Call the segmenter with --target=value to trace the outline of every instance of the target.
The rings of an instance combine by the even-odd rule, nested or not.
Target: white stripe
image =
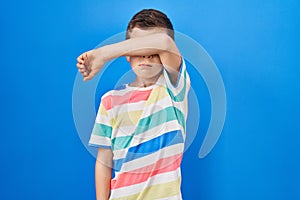
[[[170,97],[171,96],[167,96],[159,100],[158,101],[151,104],[146,107],[145,106],[144,112],[142,116],[142,118],[145,118],[155,113],[156,112],[157,112],[166,108],[172,106],[172,101]]]
[[[144,112],[141,117],[141,119],[144,118],[148,117],[153,114],[169,107],[175,107],[185,114],[184,110],[186,110],[186,101],[187,99],[185,97],[184,101],[180,102],[173,102],[170,96],[165,96],[167,97],[163,98],[156,102],[146,107]]]
[[[183,143],[179,143],[179,144],[169,146],[159,150],[153,153],[146,156],[141,157],[125,163],[123,163],[121,171],[122,173],[134,170],[151,165],[155,163],[160,159],[166,158],[172,156],[183,153],[184,145]],[[163,168],[167,166],[165,165],[169,165],[172,163],[165,163],[164,166],[160,166]],[[143,172],[146,173],[150,171],[148,171]]]
[[[136,102],[132,103],[129,103],[118,105],[113,106],[109,111],[107,111],[111,117],[111,118],[115,118],[118,115],[126,112],[127,113],[133,111],[144,110],[145,108],[145,102],[147,102],[143,100],[143,101]]]
[[[101,103],[105,97],[110,95],[111,91],[111,90],[103,94],[101,98]]]
[[[118,90],[112,90],[110,94],[110,95],[115,96],[121,96],[125,95],[129,92],[131,92],[131,90],[125,87],[124,89]]]
[[[128,151],[128,149],[129,147],[125,149],[115,150],[113,152],[114,156],[113,154],[113,160],[117,160],[123,158],[125,158]]]
[[[181,111],[185,117],[187,116],[188,102],[187,96],[182,102],[174,102],[173,105],[175,107]]]
[[[184,71],[182,71],[182,74],[177,78],[179,78],[178,81],[179,81],[176,86],[178,87],[175,87],[168,78],[167,72],[164,72],[164,75],[166,78],[165,77],[166,81],[167,87],[171,90],[174,96],[178,95],[180,92],[184,87],[184,81],[185,83],[184,74],[183,75]]]
[[[178,130],[182,130],[182,127],[178,124],[177,120],[173,120],[168,122],[167,122],[154,127],[140,134],[135,135],[130,145],[132,147],[148,141],[154,138],[158,137],[163,134],[168,132]]]
[[[183,99],[183,101],[178,102],[174,101],[173,104],[174,106],[180,110],[184,110],[182,109],[186,107],[185,105],[187,101],[187,97]]]
[[[138,92],[139,91],[145,91],[150,90],[157,86],[157,84],[154,84],[148,87],[133,87],[124,85],[125,87],[123,89],[117,90],[114,89],[109,91],[102,96],[105,97],[110,95],[115,96],[123,96],[130,92],[134,92],[134,91]]]
[[[175,130],[181,130],[182,127],[178,124],[177,120],[173,120],[165,123],[163,123],[154,127],[150,129],[146,129],[146,131],[145,132],[134,135],[134,139],[139,140],[137,141],[133,140],[130,146],[134,146],[140,143],[141,142],[144,142],[159,136],[159,135],[163,135],[161,134]],[[124,136],[128,136],[132,135],[133,132],[134,134],[135,128],[131,133],[130,131],[131,134],[128,134],[129,132],[125,132],[127,131],[125,130],[130,128],[128,125],[128,127],[124,129],[123,130],[121,126],[116,133],[114,129],[113,128],[112,139],[113,139],[117,137]]]
[[[173,171],[155,175],[156,176],[151,177],[145,182],[140,183],[112,190],[111,191],[111,197],[109,198],[118,198],[120,197],[132,195],[140,192],[147,187],[154,185],[166,183],[178,180],[179,176],[180,178],[181,176],[180,168],[177,168],[177,169]]]
[[[105,93],[102,97],[102,99],[108,96],[113,96],[111,97],[116,96],[122,96],[128,93],[129,92],[130,92],[133,90],[129,87],[124,87],[124,89],[118,90],[113,89]]]
[[[91,134],[90,141],[89,139],[89,144],[93,144],[107,146],[111,146],[111,142],[109,138],[101,136],[95,135],[96,134]]]
[[[131,134],[135,132],[134,131],[136,128],[136,126],[122,126],[118,128],[114,128],[112,131],[112,138],[124,136],[128,136],[133,135]]]
[[[111,126],[110,120],[106,117],[108,116],[97,114],[96,118],[95,123],[107,125],[107,126]]]

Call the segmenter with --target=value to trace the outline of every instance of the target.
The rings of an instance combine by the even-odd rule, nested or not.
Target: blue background
[[[1,135],[0,144],[1,166],[0,199],[79,199],[95,199],[94,178],[94,158],[83,146],[74,125],[72,113],[72,90],[77,71],[75,66],[77,57],[80,53],[93,48],[108,37],[125,30],[127,24],[132,15],[141,9],[152,7],[163,11],[171,18],[175,29],[191,37],[201,44],[212,57],[219,69],[224,81],[227,97],[227,115],[223,132],[217,144],[211,153],[203,159],[198,159],[198,152],[209,122],[209,97],[201,79],[192,80],[194,85],[200,85],[199,94],[202,103],[200,129],[192,145],[185,153],[182,166],[183,178],[182,192],[185,200],[203,199],[207,200],[300,199],[300,149],[300,122],[299,66],[300,48],[300,2],[295,0],[211,1],[188,0],[182,1],[166,0],[154,1],[118,0],[104,1],[57,1],[16,1],[12,0],[1,4],[1,95]],[[107,80],[102,86],[108,88],[111,83]]]

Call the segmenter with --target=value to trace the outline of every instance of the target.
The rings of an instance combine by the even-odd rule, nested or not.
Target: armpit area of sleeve
[[[163,71],[168,91],[171,96],[173,100],[177,101],[181,101],[186,97],[189,90],[190,83],[189,76],[186,69],[186,65],[184,60],[182,57],[182,62],[180,68],[180,72],[179,72],[176,85],[172,84],[168,73],[166,70]]]
[[[110,138],[105,137],[93,134],[92,134],[89,141],[88,145],[92,147],[100,148],[104,148],[111,149],[111,142]]]

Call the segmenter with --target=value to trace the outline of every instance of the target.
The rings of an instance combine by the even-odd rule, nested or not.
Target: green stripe
[[[184,127],[184,117],[182,113],[178,108],[171,106],[157,112],[145,118],[141,119],[135,131],[135,134],[140,134],[144,132],[149,129],[153,128],[161,124],[174,120],[178,119],[179,124]]]
[[[170,90],[168,86],[167,89],[167,90],[169,94],[173,100],[173,101],[178,102],[184,101],[183,100],[185,96],[186,90],[186,69],[184,72],[184,85],[182,89],[179,93],[179,94],[175,96],[171,90]]]
[[[185,129],[185,119],[183,114],[178,108],[171,106],[157,112],[147,117],[140,120],[135,132],[127,136],[117,137],[112,140],[113,145],[113,149],[120,149],[127,148],[130,144],[130,143],[134,136],[143,133],[148,130],[164,123],[174,120],[178,120],[179,124]]]
[[[131,141],[133,138],[133,136],[129,135],[131,136],[123,136],[117,137],[113,139],[112,140],[113,148],[111,149],[115,150],[122,149],[128,147],[130,145]]]
[[[95,123],[92,133],[92,134],[105,137],[111,138],[112,131],[112,127],[108,126],[103,124]]]

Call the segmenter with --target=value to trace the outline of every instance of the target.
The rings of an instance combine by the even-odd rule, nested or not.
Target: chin
[[[158,78],[162,73],[162,71],[156,72],[145,70],[145,71],[137,73],[135,74],[141,78],[150,79]]]

